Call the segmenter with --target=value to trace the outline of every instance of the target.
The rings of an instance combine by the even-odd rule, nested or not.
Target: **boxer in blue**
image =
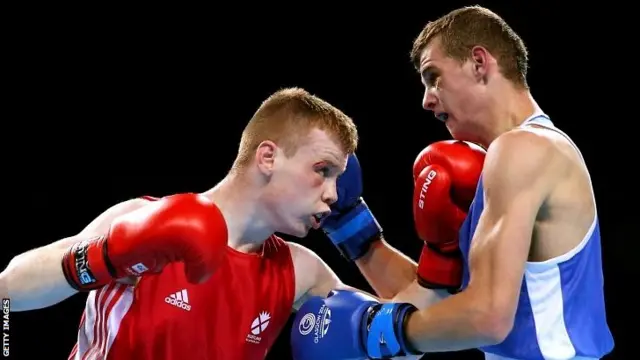
[[[435,221],[427,225],[416,223],[417,232],[427,244],[429,263],[418,277],[426,295],[446,288],[450,293],[446,298],[419,307],[404,301],[382,302],[365,294],[343,290],[332,291],[327,297],[313,297],[301,306],[292,329],[292,349],[296,359],[375,359],[477,348],[483,351],[486,359],[599,359],[612,351],[614,342],[606,320],[600,234],[596,204],[589,172],[578,148],[568,136],[556,127],[533,99],[526,79],[527,51],[521,39],[497,14],[480,7],[465,7],[454,11],[427,25],[415,41],[412,56],[426,89],[422,106],[442,121],[456,140],[472,142],[487,150],[471,205],[465,208],[464,187],[457,176],[461,142],[445,142],[426,149],[425,153],[438,156],[419,156],[415,169],[414,216],[416,221]],[[370,234],[376,223],[369,211],[357,198],[344,196],[340,212],[351,216],[332,216],[324,229],[339,249],[369,249],[374,252],[386,247],[373,247],[366,241],[370,236],[347,236],[355,234]],[[451,236],[451,227],[459,226],[456,236]],[[358,260],[357,250],[350,258]]]

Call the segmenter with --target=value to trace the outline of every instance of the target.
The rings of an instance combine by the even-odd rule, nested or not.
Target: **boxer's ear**
[[[471,51],[471,61],[473,66],[473,70],[475,78],[479,81],[486,82],[487,75],[490,65],[490,55],[488,51],[485,47],[479,46],[474,46]]]
[[[275,164],[276,153],[278,149],[275,143],[269,140],[266,140],[260,143],[256,151],[256,161],[258,168],[263,175],[269,176],[272,174]]]

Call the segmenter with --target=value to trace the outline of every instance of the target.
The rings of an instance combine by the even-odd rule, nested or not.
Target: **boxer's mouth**
[[[316,218],[315,216],[310,216],[309,219],[309,223],[311,227],[311,228],[316,229],[316,230],[320,228],[320,223]]]
[[[435,114],[435,117],[439,120],[443,122],[446,122],[449,116],[448,113],[444,112],[439,113]]]
[[[331,213],[328,211],[324,212],[321,212],[314,214],[311,216],[313,228],[316,229],[318,229],[321,225],[322,221]]]

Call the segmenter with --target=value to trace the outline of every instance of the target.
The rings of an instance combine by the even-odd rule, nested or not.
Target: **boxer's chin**
[[[452,126],[447,125],[447,128],[453,139],[460,141],[469,141],[470,137],[469,134],[464,131],[457,126],[455,125],[450,125]]]
[[[292,231],[286,232],[284,233],[290,236],[293,236],[300,239],[305,238],[308,234],[308,230],[303,230],[301,231]]]
[[[285,228],[280,230],[279,232],[286,234],[290,236],[294,236],[299,238],[303,238],[307,236],[311,227],[311,226],[308,222],[300,220],[295,221],[291,221],[288,225],[287,223]]]
[[[456,121],[452,119],[449,121],[445,122],[445,125],[447,129],[451,135],[454,139],[458,140],[460,140],[456,138],[461,135],[456,122],[454,122]]]

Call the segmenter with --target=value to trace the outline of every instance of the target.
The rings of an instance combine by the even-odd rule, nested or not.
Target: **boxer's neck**
[[[228,246],[240,252],[250,253],[258,251],[262,245],[270,236],[274,234],[274,230],[261,214],[264,210],[260,203],[259,198],[260,194],[255,185],[250,183],[246,177],[232,173],[228,175],[213,188],[202,194],[216,203],[224,215],[227,225],[229,235]]]
[[[500,91],[494,92],[495,96],[492,97],[489,113],[489,119],[497,119],[482,137],[482,145],[486,148],[498,137],[502,134],[511,130],[519,126],[537,110],[540,110],[529,90],[523,89],[516,89],[510,84]]]

